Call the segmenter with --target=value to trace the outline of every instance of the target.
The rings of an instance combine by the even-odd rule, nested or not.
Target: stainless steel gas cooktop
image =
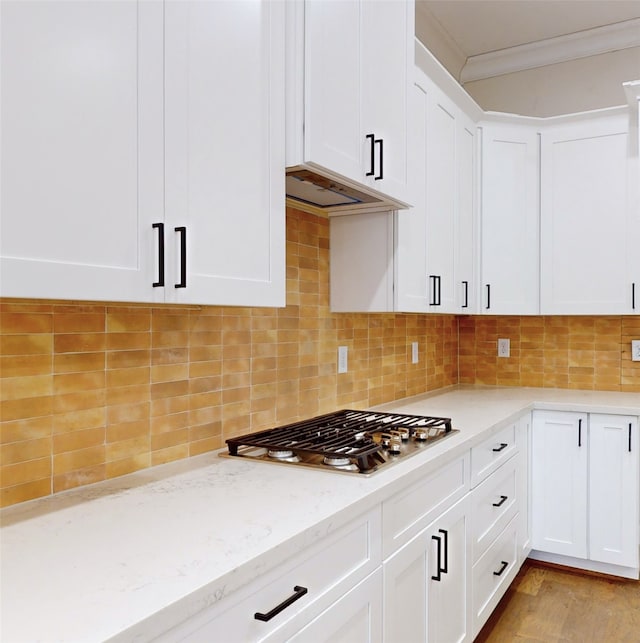
[[[450,435],[459,432],[452,428],[450,418],[444,418],[369,411],[342,410],[271,429],[226,440],[228,453],[222,453],[222,457],[242,457],[267,462],[312,467],[326,470],[368,475],[419,452]]]

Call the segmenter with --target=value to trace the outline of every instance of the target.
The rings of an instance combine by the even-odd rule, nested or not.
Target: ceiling
[[[462,65],[461,80],[474,80],[496,74],[495,70],[483,71],[480,64],[488,60],[506,59],[507,56],[525,58],[533,52],[546,52],[541,64],[551,64],[550,56],[559,57],[557,62],[640,45],[640,0],[416,0],[416,32],[420,32],[420,22],[433,33],[435,28],[444,39]],[[529,64],[519,63],[523,69],[541,65],[534,61]],[[465,77],[465,67],[472,76]]]

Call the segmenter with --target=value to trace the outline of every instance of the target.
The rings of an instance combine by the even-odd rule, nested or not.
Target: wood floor
[[[598,575],[592,575],[527,560],[502,600],[476,639],[475,643],[539,642],[614,643],[640,643],[640,582]]]

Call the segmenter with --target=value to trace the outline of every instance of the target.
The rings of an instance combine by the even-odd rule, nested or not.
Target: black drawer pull
[[[295,585],[293,589],[294,594],[278,605],[266,614],[258,612],[254,614],[254,619],[266,622],[270,620],[303,596],[308,592],[307,588]]]
[[[578,419],[578,447],[582,447],[582,419]]]
[[[494,508],[495,507],[499,507],[503,505],[504,503],[508,498],[507,496],[501,495],[500,497],[500,501],[496,502],[498,503],[493,503]]]
[[[500,446],[496,448],[495,446],[492,450],[494,452],[500,452],[505,449],[508,445],[508,443],[500,443]]]
[[[509,564],[507,561],[501,561],[501,568],[497,571],[493,571],[493,575],[497,576],[501,576],[504,571],[505,571]]]
[[[628,452],[630,453],[632,450],[632,423],[629,423],[628,428]]]

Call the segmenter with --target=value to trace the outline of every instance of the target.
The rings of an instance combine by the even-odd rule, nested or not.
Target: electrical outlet
[[[498,357],[505,357],[505,358],[510,356],[510,339],[498,339]]]
[[[348,346],[339,346],[338,349],[338,373],[348,373]]]
[[[412,363],[416,365],[419,361],[418,348],[418,342],[412,342]]]
[[[640,340],[632,340],[631,345],[631,350],[632,358],[631,356],[632,361],[640,361]]]

